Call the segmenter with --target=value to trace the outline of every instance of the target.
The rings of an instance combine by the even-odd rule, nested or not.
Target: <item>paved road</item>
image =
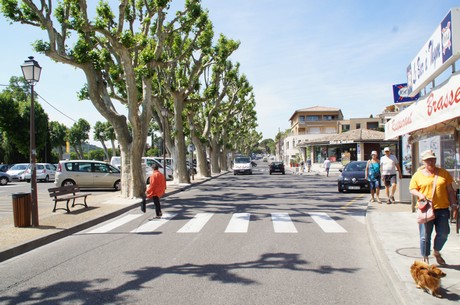
[[[268,175],[266,166],[260,164],[254,175],[240,176],[226,175],[164,199],[164,218],[151,220],[153,209],[142,215],[137,209],[94,227],[0,264],[0,304],[15,304],[27,300],[31,303],[49,302],[71,304],[295,304],[397,304],[380,273],[369,244],[364,222],[365,205],[361,194],[337,194],[335,178],[329,177],[286,175]]]

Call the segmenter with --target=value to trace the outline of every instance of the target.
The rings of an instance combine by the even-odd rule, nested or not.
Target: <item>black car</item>
[[[270,176],[271,174],[276,172],[281,173],[284,175],[285,173],[285,168],[283,162],[272,162],[269,167],[269,172]]]
[[[347,164],[344,168],[340,170],[341,174],[338,179],[338,192],[351,191],[364,191],[369,192],[370,190],[369,181],[365,177],[365,172],[367,161],[352,161]]]

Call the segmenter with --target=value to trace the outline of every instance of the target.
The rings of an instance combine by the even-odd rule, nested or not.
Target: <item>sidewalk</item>
[[[460,300],[460,237],[455,231],[455,224],[451,224],[451,232],[448,241],[441,252],[444,258],[449,265],[442,268],[447,275],[441,282],[444,299],[438,299],[416,288],[409,270],[415,259],[420,259],[418,227],[409,203],[399,203],[390,205],[373,203],[368,206],[366,218],[366,225],[369,238],[380,268],[387,279],[388,284],[401,304],[457,304]],[[39,206],[40,224],[38,228],[29,227],[23,228],[16,228],[13,224],[13,216],[0,218],[0,262],[21,254],[66,236],[85,229],[124,213],[133,208],[139,208],[139,200],[129,200],[119,197],[117,192],[100,195],[93,193],[88,199],[89,209],[78,206],[72,209],[72,213],[68,214],[62,210],[52,213],[52,200],[44,201]],[[203,183],[218,176],[208,178],[196,178],[191,184],[179,185],[169,181],[166,196],[179,192],[194,185]],[[430,262],[435,263],[435,259],[431,255]],[[318,173],[308,173],[312,175],[317,175],[321,178]],[[368,197],[364,196],[362,200],[367,201]]]
[[[451,224],[451,233],[441,253],[448,265],[441,268],[447,275],[441,281],[441,288],[444,299],[439,299],[416,288],[410,272],[410,267],[416,259],[421,260],[419,245],[419,233],[415,213],[411,213],[411,207],[410,203],[384,204],[373,203],[368,206],[366,218],[367,229],[374,253],[378,261],[383,274],[387,275],[388,282],[394,289],[396,296],[400,299],[402,304],[458,304],[460,297],[460,237],[455,231],[455,224]],[[436,264],[436,260],[431,253],[430,264]]]

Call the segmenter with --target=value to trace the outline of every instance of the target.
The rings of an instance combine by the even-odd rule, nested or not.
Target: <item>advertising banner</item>
[[[408,95],[412,98],[417,94],[458,59],[460,58],[460,8],[453,8],[437,27],[435,31],[429,39],[408,66],[406,71]]]
[[[421,98],[416,102],[398,114],[392,119],[385,124],[385,139],[392,139],[402,135],[452,119],[460,117],[460,74],[456,73],[450,77],[447,81],[431,91],[431,93]]]

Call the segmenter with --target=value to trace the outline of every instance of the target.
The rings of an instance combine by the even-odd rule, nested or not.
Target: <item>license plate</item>
[[[348,189],[351,190],[360,190],[360,186],[349,186]]]

